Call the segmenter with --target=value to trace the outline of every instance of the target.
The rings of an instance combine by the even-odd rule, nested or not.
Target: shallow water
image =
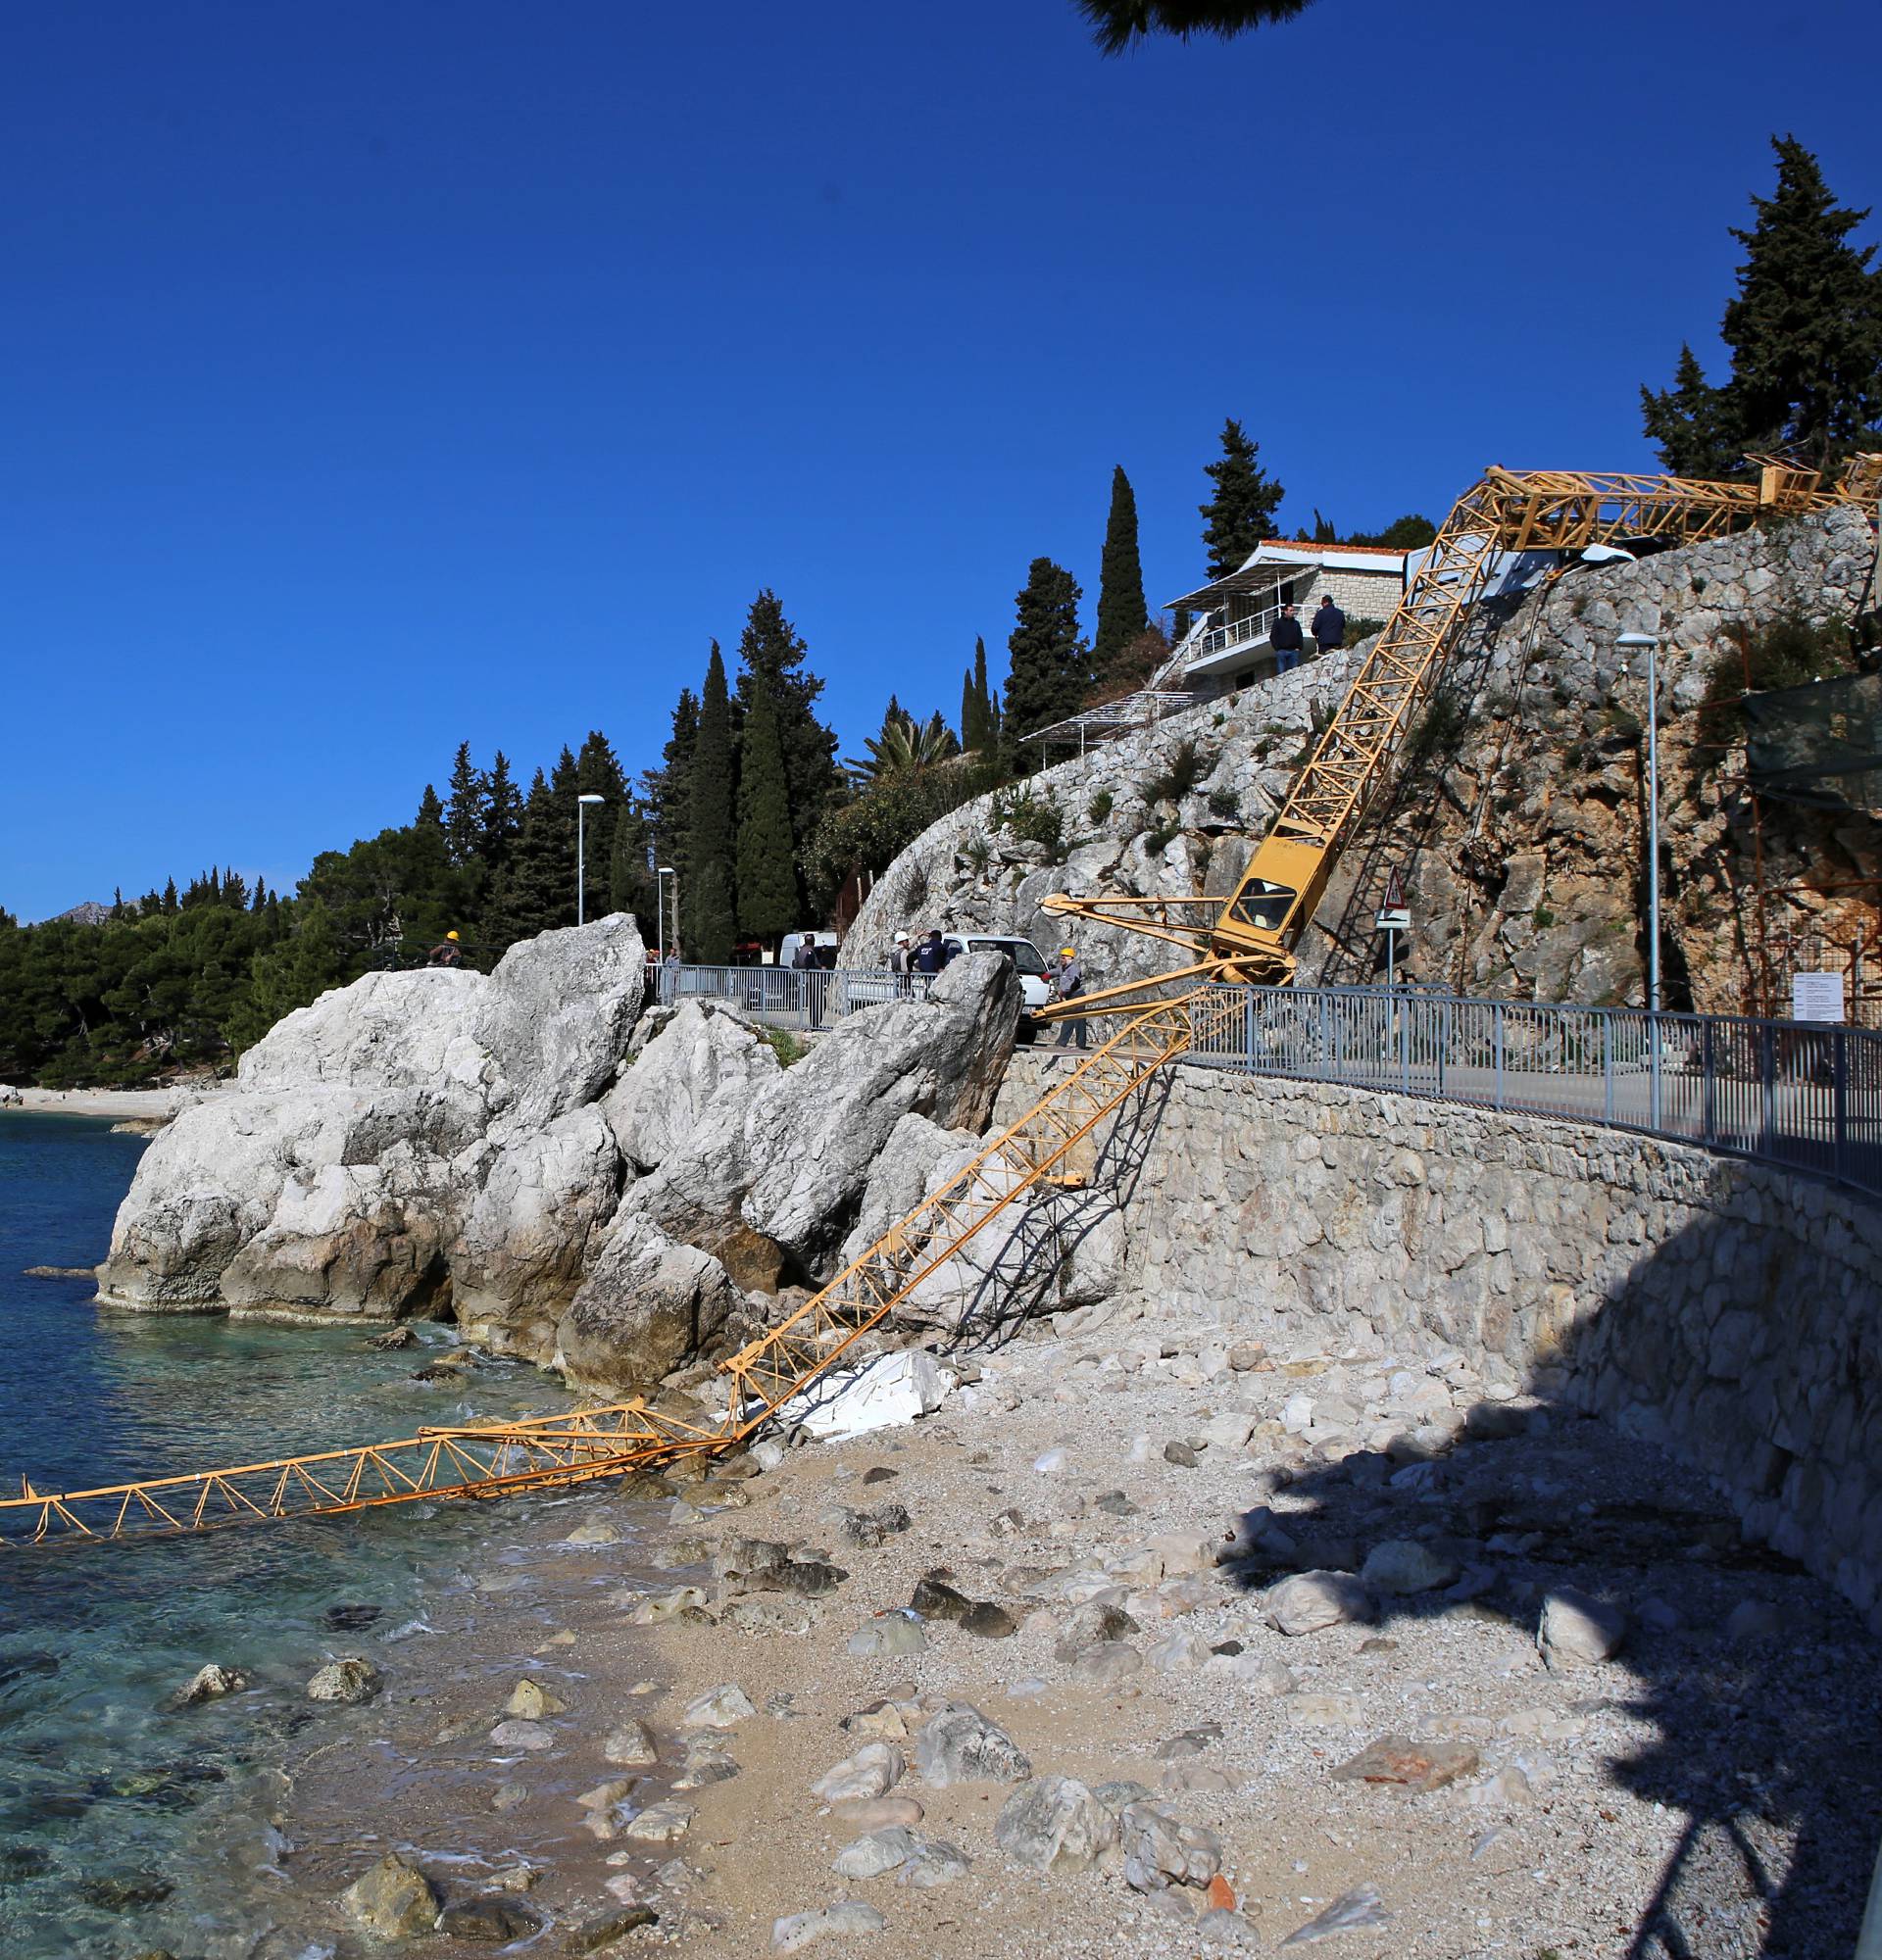
[[[265,1910],[277,1844],[267,1822],[279,1784],[271,1767],[322,1714],[304,1700],[303,1683],[328,1655],[376,1655],[411,1628],[487,1534],[487,1508],[425,1503],[327,1523],[267,1524],[168,1541],[0,1550],[0,1952],[13,1960],[71,1954],[124,1954],[164,1942],[199,1953],[242,1950]],[[462,1384],[420,1385],[411,1378],[421,1355],[371,1351],[357,1331],[241,1327],[216,1317],[133,1317],[96,1310],[90,1281],[25,1279],[24,1266],[91,1264],[104,1254],[114,1213],[144,1146],[95,1120],[4,1113],[0,1130],[0,1488],[57,1490],[403,1435],[423,1423],[493,1418],[569,1404],[554,1383],[532,1368],[486,1365]],[[209,1659],[239,1666],[253,1679],[247,1692],[195,1710],[166,1711],[166,1698]]]

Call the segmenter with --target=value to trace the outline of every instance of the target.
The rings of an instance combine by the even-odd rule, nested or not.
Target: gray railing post
[[[1412,1002],[1409,995],[1404,997],[1399,1005],[1401,1083],[1403,1092],[1409,1094],[1411,1087],[1411,1031],[1412,1015]]]
[[[1604,1008],[1601,1012],[1604,1121],[1611,1123],[1613,1119],[1614,1097],[1611,1013]]]
[[[1715,1139],[1717,1111],[1716,1099],[1715,1023],[1709,1017],[1703,1023],[1703,1110],[1704,1140],[1709,1145]]]
[[[1322,989],[1318,996],[1318,1010],[1317,1074],[1324,1079],[1334,1074],[1331,1045],[1330,996]]]
[[[1504,1107],[1505,1046],[1505,1015],[1503,1003],[1497,1001],[1493,1005],[1494,1081],[1494,1106],[1500,1110]]]
[[[1442,1004],[1440,1045],[1438,1051],[1436,1072],[1436,1082],[1437,1094],[1441,1097],[1445,1094],[1447,1075],[1447,1066],[1454,1035],[1454,1002],[1447,996]]]
[[[1765,1155],[1771,1154],[1776,1133],[1774,1031],[1770,1023],[1765,1022],[1760,1030],[1761,1137]]]
[[[1833,1071],[1832,1088],[1833,1103],[1834,1170],[1839,1180],[1846,1175],[1847,1114],[1847,1049],[1845,1028],[1838,1026],[1832,1030],[1833,1055]]]
[[[1253,985],[1248,985],[1244,988],[1245,1072],[1256,1073],[1256,995]]]
[[[1649,1013],[1650,1068],[1650,1126],[1654,1133],[1662,1134],[1660,1040],[1660,1014],[1656,1010]]]

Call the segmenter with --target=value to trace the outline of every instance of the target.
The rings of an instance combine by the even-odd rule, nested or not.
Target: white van
[[[787,934],[781,939],[776,958],[776,965],[788,968],[796,966],[799,947],[807,945],[810,949],[810,963],[817,968],[831,969],[836,965],[839,941],[836,931],[814,930]]]

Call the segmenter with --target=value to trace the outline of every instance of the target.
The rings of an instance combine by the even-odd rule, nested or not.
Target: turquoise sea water
[[[301,1693],[308,1675],[333,1653],[378,1654],[422,1622],[428,1589],[459,1569],[490,1528],[489,1507],[421,1504],[324,1524],[261,1525],[150,1544],[0,1549],[0,1953],[13,1960],[61,1955],[130,1955],[165,1944],[185,1955],[247,1951],[269,1914],[273,1771],[316,1714]],[[26,1265],[90,1265],[104,1254],[113,1217],[144,1146],[94,1120],[0,1113],[0,1490],[73,1488],[411,1433],[415,1426],[567,1406],[555,1384],[534,1369],[487,1365],[462,1384],[421,1385],[411,1379],[423,1354],[373,1352],[359,1332],[242,1327],[219,1318],[126,1316],[97,1310],[90,1282],[24,1278]],[[207,1660],[241,1666],[254,1681],[248,1692],[193,1710],[167,1711],[164,1700]]]

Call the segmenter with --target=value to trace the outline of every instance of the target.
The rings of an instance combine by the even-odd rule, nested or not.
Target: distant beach
[[[184,1099],[202,1092],[195,1085],[149,1090],[77,1089],[63,1091],[27,1087],[0,1089],[0,1113],[10,1110],[45,1114],[59,1114],[115,1119],[167,1118],[174,1113]]]

